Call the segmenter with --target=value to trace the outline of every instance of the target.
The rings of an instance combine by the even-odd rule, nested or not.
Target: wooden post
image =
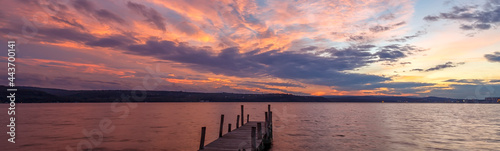
[[[228,133],[231,132],[231,123],[228,123]]]
[[[237,115],[237,119],[236,128],[239,128],[240,115]]]
[[[271,106],[272,105],[268,104],[268,112],[271,112]]]
[[[205,149],[204,148],[204,143],[205,139],[206,127],[202,127],[202,130],[200,143],[199,150]]]
[[[256,148],[256,127],[252,127],[251,132],[251,139],[252,151],[256,150],[257,146]]]
[[[241,126],[245,125],[244,124],[244,107],[245,106],[241,105]]]
[[[268,112],[265,112],[265,122],[268,122]]]
[[[249,121],[249,114],[247,114],[247,124]]]
[[[271,138],[272,140],[273,136],[273,130],[272,126],[273,126],[272,116],[272,112],[269,112],[269,131],[268,129],[269,133],[269,138]]]
[[[268,132],[269,121],[268,120],[268,112],[265,112],[265,122],[264,126],[265,124],[264,130],[266,135],[269,135]]]
[[[271,127],[273,122],[272,119],[272,112],[269,112],[269,120],[268,118],[269,122],[269,124]]]
[[[219,137],[222,137],[224,120],[224,116],[222,113],[221,117],[220,126]]]
[[[258,122],[257,125],[257,139],[262,139],[262,131],[261,122]]]

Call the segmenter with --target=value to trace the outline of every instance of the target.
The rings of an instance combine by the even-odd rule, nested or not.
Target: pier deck
[[[200,143],[199,151],[260,151],[269,149],[273,140],[272,119],[271,105],[268,105],[268,110],[265,114],[265,121],[249,121],[249,114],[247,114],[246,123],[244,123],[244,107],[245,106],[241,105],[241,116],[237,114],[236,129],[233,130],[231,127],[231,123],[228,123],[227,130],[229,131],[223,136],[224,124],[224,116],[222,113],[221,117],[219,133],[219,138],[216,140],[206,145],[205,144],[206,127],[202,127]]]
[[[252,127],[257,127],[257,121],[251,121],[236,129],[224,135],[220,138],[208,144],[204,147],[203,151],[237,151],[240,149],[245,149],[246,151],[250,151],[252,150],[251,137]],[[256,139],[257,148],[262,148],[263,144],[263,139],[258,139]],[[264,121],[261,121],[262,125],[262,130],[264,130]],[[262,138],[264,138],[264,136],[262,136]],[[258,132],[257,135],[259,135]],[[264,131],[263,134],[264,135]]]

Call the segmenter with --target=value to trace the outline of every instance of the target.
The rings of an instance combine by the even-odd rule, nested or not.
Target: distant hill
[[[433,97],[413,97],[393,96],[323,96],[328,99],[332,102],[383,102],[398,102],[419,103],[454,103],[459,101],[461,100],[449,98]]]
[[[146,96],[143,102],[328,102],[329,100],[323,97],[309,96],[299,96],[287,94],[246,94],[224,93],[203,93],[191,92],[169,91],[146,91]],[[30,87],[22,87],[15,87],[18,89],[16,93],[16,102],[31,103],[70,102],[112,102],[120,99],[123,97],[128,98],[132,97],[131,90],[67,90],[46,88]],[[7,91],[0,91],[0,96],[8,96]],[[2,98],[1,102],[5,102],[9,101],[4,97],[0,97]],[[5,86],[0,86],[4,90],[8,88]],[[140,92],[138,92],[138,97],[142,97]]]
[[[496,103],[483,100],[461,100],[448,98],[434,97],[413,97],[391,96],[325,96],[321,97],[317,96],[300,96],[288,94],[247,94],[225,93],[203,93],[193,92],[171,91],[145,91],[147,96],[141,101],[146,102],[383,102],[397,102],[420,103]],[[57,102],[61,103],[84,102],[110,102],[117,101],[122,98],[132,98],[131,90],[69,90],[46,88],[19,86],[16,94],[16,103],[53,103]],[[0,86],[4,91],[0,91],[0,96],[7,96],[9,92],[5,90],[9,87],[4,86]],[[8,103],[9,102],[6,97],[1,97],[0,102]],[[140,92],[138,97],[142,97]]]

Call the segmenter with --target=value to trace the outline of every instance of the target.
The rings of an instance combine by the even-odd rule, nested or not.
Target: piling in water
[[[257,139],[262,139],[262,129],[261,124],[259,121],[257,124]]]
[[[251,132],[251,138],[252,150],[256,150],[257,149],[256,140],[256,127],[252,127]]]
[[[245,106],[241,105],[241,125],[244,125],[244,107]]]
[[[200,143],[199,150],[202,150],[204,147],[205,135],[206,131],[206,127],[202,127],[201,138]]]
[[[222,113],[221,118],[220,125],[219,136],[220,137],[222,137],[224,120],[224,116]]]
[[[239,128],[240,115],[237,115],[237,119],[236,128]]]

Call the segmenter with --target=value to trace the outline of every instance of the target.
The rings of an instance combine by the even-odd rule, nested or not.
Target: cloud
[[[396,1],[389,3],[374,1],[368,1],[361,3],[321,1],[261,1],[257,4],[252,1],[222,1],[218,2],[208,1],[149,1],[145,3],[131,0],[120,3],[105,1],[72,0],[60,2],[68,6],[65,11],[49,17],[51,22],[37,28],[38,32],[31,42],[37,44],[41,43],[55,47],[66,48],[90,54],[104,52],[110,56],[131,56],[128,60],[104,59],[120,65],[120,69],[134,69],[148,62],[162,61],[166,64],[173,66],[172,70],[185,70],[193,75],[206,75],[230,78],[261,81],[253,84],[262,86],[263,89],[285,92],[289,90],[277,90],[277,88],[288,87],[294,90],[304,88],[310,84],[325,86],[335,89],[351,90],[387,87],[397,87],[422,86],[418,84],[389,84],[392,78],[384,76],[356,72],[360,68],[378,62],[395,62],[424,50],[411,45],[397,45],[374,42],[382,35],[388,35],[389,31],[407,24],[401,20],[408,20],[412,12],[399,9],[412,8],[413,3],[406,1]],[[8,18],[14,16],[18,18],[29,13],[40,11],[38,7],[18,9],[15,13],[3,14]],[[36,65],[37,66],[62,71],[69,67],[54,62]],[[11,28],[11,19],[5,19],[7,23],[1,27],[3,32],[22,27],[22,22]],[[78,56],[50,57],[50,59],[90,60]],[[218,87],[222,89],[238,89],[233,85],[225,87],[214,84],[204,90],[205,91]],[[83,80],[96,81],[95,78],[82,77],[73,74]],[[342,35],[324,34],[342,30]],[[376,22],[362,23],[377,18],[381,19]],[[268,79],[279,79],[279,81],[292,81],[283,83]],[[40,20],[32,19],[31,22],[37,24]],[[21,29],[14,32],[21,36]],[[32,58],[42,57],[32,54]],[[117,77],[112,75],[103,79]],[[140,59],[136,63],[132,59]],[[201,90],[191,88],[187,90]],[[296,40],[301,42],[295,45]]]
[[[400,38],[390,39],[388,41],[392,42],[396,41],[394,42],[405,42],[414,38],[427,34],[428,33],[424,30],[420,30],[422,31],[417,31],[416,33],[412,35],[406,36]]]
[[[80,28],[81,30],[85,30],[85,27],[77,21],[74,19],[71,20],[71,21],[64,18],[56,17],[57,16],[52,16],[51,18],[56,21],[61,22],[74,27]]]
[[[117,23],[124,24],[126,23],[126,21],[117,15],[107,10],[102,9],[100,10],[95,11],[95,15],[99,17],[96,17],[102,20],[100,21],[104,21],[111,20]]]
[[[380,61],[389,61],[393,62],[399,60],[399,59],[407,57],[408,54],[412,54],[416,52],[425,51],[425,49],[415,47],[415,46],[410,45],[406,45],[392,44],[393,45],[389,45],[378,48],[381,50],[374,54],[380,58]]]
[[[256,84],[249,82],[247,83],[241,83],[237,85],[239,85],[248,87],[252,88],[256,88],[266,90],[276,91],[284,93],[294,94],[301,95],[308,95],[308,94],[301,92],[287,90],[278,88],[268,87],[264,85]]]
[[[113,35],[111,36],[94,40],[86,42],[85,44],[89,46],[110,47],[115,47],[126,46],[131,43],[134,43],[134,39],[130,37],[123,35]]]
[[[89,13],[94,17],[98,19],[103,22],[113,21],[114,22],[121,24],[126,24],[126,21],[116,14],[104,9],[97,9],[93,3],[86,0],[74,0],[72,4],[75,9],[80,11],[82,13]]]
[[[492,54],[485,54],[484,56],[488,61],[493,62],[500,62],[500,52],[495,52]]]
[[[36,37],[41,41],[56,42],[66,41],[83,42],[92,41],[98,38],[96,38],[96,37],[91,34],[83,32],[81,32],[72,28],[40,28]]]
[[[156,28],[161,30],[164,31],[166,30],[165,19],[162,15],[152,8],[145,8],[147,7],[141,4],[135,3],[129,1],[128,3],[127,1],[127,7],[132,10],[142,15],[147,18],[146,21],[151,23],[156,26]]]
[[[381,32],[385,31],[390,30],[398,26],[400,26],[406,24],[406,23],[407,22],[403,21],[392,25],[386,26],[377,25],[369,28],[370,31],[375,33],[380,32]]]
[[[314,46],[311,46],[303,48],[299,49],[302,51],[309,51],[317,49],[319,47]]]
[[[465,62],[454,63],[452,62],[447,62],[444,64],[436,65],[435,67],[429,68],[424,71],[427,72],[439,70],[443,70],[441,69],[456,67],[456,66],[465,64]]]
[[[425,95],[434,96],[439,96],[455,98],[464,99],[484,99],[485,97],[489,97],[500,96],[500,85],[498,84],[453,84],[448,86],[450,87],[448,88],[443,89],[439,88],[431,89],[431,91]]]
[[[305,88],[305,86],[299,84],[289,83],[272,82],[271,82],[250,82],[248,83],[259,84],[273,86],[289,87],[296,87]]]
[[[223,49],[218,54],[209,48],[202,47],[202,48],[190,46],[186,43],[178,43],[171,41],[157,41],[151,40],[143,44],[135,44],[128,47],[127,53],[138,55],[152,56],[161,59],[174,61],[184,63],[192,68],[202,70],[207,70],[216,74],[222,74],[230,76],[251,77],[256,77],[268,75],[281,78],[292,79],[308,83],[331,86],[344,86],[386,81],[390,79],[380,76],[342,72],[345,70],[350,70],[364,66],[375,61],[373,55],[366,50],[358,51],[362,48],[352,47],[342,49],[330,48],[323,51],[331,53],[332,57],[322,57],[307,53],[289,52],[280,52],[276,50],[266,52],[258,53],[258,50],[247,53],[240,53],[238,48],[234,47]]]
[[[422,18],[427,21],[450,20],[455,20],[459,21],[468,22],[468,24],[461,24],[459,29],[466,30],[486,30],[491,29],[491,27],[499,23],[500,23],[500,3],[496,0],[489,0],[484,6],[482,10],[479,9],[478,6],[465,6],[459,7],[457,6],[453,7],[451,11],[445,13],[441,13],[438,15],[430,15]]]
[[[425,70],[423,69],[417,68],[415,69],[411,69],[410,72],[413,71],[417,71],[421,72]]]
[[[403,90],[407,92],[403,92],[405,93],[414,93],[421,90],[420,89],[421,87],[432,86],[436,84],[430,83],[410,82],[380,82],[376,83],[373,83],[361,85],[357,85],[356,87],[349,87],[348,89],[342,88],[340,89],[343,90],[375,90],[381,88],[393,89],[390,91],[396,90],[402,92]]]
[[[457,83],[472,84],[483,84],[481,83],[485,82],[485,80],[479,79],[449,79],[442,82],[453,82]]]

